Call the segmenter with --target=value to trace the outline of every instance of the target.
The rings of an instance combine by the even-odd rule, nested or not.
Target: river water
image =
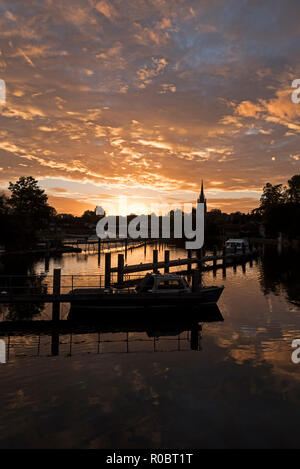
[[[32,332],[14,335],[2,334],[8,352],[5,363],[0,364],[1,391],[0,396],[0,448],[158,448],[299,447],[300,397],[300,365],[292,362],[292,341],[300,338],[300,306],[299,253],[285,251],[279,255],[273,248],[268,248],[262,257],[244,269],[228,267],[225,278],[220,268],[215,275],[211,271],[203,273],[203,284],[225,285],[225,289],[218,304],[220,312],[208,318],[199,317],[199,331],[189,327],[187,310],[183,310],[167,324],[149,324],[144,327],[136,320],[124,326],[99,330],[67,332],[61,334],[58,341],[49,333]],[[99,266],[96,252],[66,255],[46,261],[41,259],[30,262],[18,259],[19,272],[42,273],[46,280],[54,267],[61,267],[65,275],[87,274],[94,277],[103,271],[104,260],[102,255]],[[1,320],[26,318],[39,320],[49,318],[49,309],[42,306],[31,313],[20,307],[8,311],[2,307]],[[128,251],[126,263],[131,264],[152,260],[152,246],[147,246]],[[184,251],[171,246],[171,258],[185,257]],[[67,318],[68,305],[63,305],[62,317]],[[12,269],[10,264],[1,268],[6,272]],[[116,266],[117,252],[111,262]],[[163,258],[163,247],[158,257]]]

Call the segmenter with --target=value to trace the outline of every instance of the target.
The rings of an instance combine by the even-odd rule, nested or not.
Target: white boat
[[[249,241],[245,239],[232,238],[227,240],[225,244],[226,250],[226,252],[231,253],[238,253],[236,254],[248,253],[250,252]]]

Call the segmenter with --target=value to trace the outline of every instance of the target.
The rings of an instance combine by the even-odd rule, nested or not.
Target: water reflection
[[[287,300],[293,304],[300,305],[300,278],[299,274],[300,256],[300,250],[292,249],[286,249],[279,253],[278,253],[276,247],[270,246],[264,250],[264,255],[260,267],[260,283],[265,296],[271,292],[276,295],[280,294],[281,290],[284,290],[286,294]]]
[[[2,297],[9,297],[9,295],[28,295],[32,294],[37,295],[42,295],[48,293],[48,282],[44,275],[34,276],[0,276],[0,293]],[[32,320],[39,317],[46,306],[43,302],[33,303],[31,304],[24,302],[17,303],[0,304],[0,312],[3,320],[11,321]]]
[[[295,252],[282,252],[281,257],[269,247],[260,259],[246,265],[246,271],[240,266],[228,268],[226,278],[222,279],[222,269],[212,272],[203,272],[203,281],[205,285],[225,283],[225,290],[218,304],[225,321],[198,317],[194,323],[187,320],[188,311],[182,310],[177,323],[175,315],[169,321],[154,323],[129,322],[128,316],[118,323],[85,324],[80,320],[76,325],[67,320],[54,329],[49,322],[35,321],[18,326],[18,322],[0,323],[0,335],[9,346],[9,362],[0,366],[1,384],[0,409],[1,424],[0,447],[11,448],[23,447],[134,448],[299,447],[298,424],[300,417],[300,366],[291,362],[292,340],[300,337],[299,274],[299,255]],[[64,257],[64,273],[99,274],[96,256],[90,255],[87,262],[78,263],[75,256],[68,255]],[[37,274],[44,272],[44,262],[41,258],[33,266]],[[60,267],[60,259],[49,259],[50,275],[54,267]],[[173,249],[172,257],[184,257],[184,251]],[[144,250],[133,253],[143,262]],[[128,252],[128,264],[136,263]],[[146,254],[151,260],[151,251],[149,246]]]
[[[156,321],[137,319],[108,319],[104,321],[86,321],[81,323],[68,320],[61,322],[58,326],[54,326],[50,321],[36,321],[24,323],[9,323],[1,322],[0,327],[0,336],[5,337],[7,344],[7,359],[30,356],[70,356],[87,353],[92,354],[156,352],[186,351],[191,350],[198,351],[202,350],[201,343],[202,337],[201,333],[203,324],[223,321],[223,317],[218,307],[213,306],[199,312],[196,320],[190,320],[177,318],[170,322],[165,320]]]

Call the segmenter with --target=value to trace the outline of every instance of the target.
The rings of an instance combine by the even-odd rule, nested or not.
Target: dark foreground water
[[[139,327],[137,323],[114,332],[112,328],[106,332],[66,333],[57,338],[46,334],[29,334],[3,337],[9,350],[6,364],[0,364],[0,448],[155,448],[300,447],[299,431],[300,413],[300,364],[294,364],[291,359],[293,339],[300,339],[300,302],[299,253],[284,253],[280,256],[273,250],[251,267],[247,264],[245,273],[238,265],[236,272],[230,267],[224,279],[220,269],[214,279],[212,271],[203,275],[204,284],[225,284],[225,290],[219,302],[220,315],[214,315],[215,322],[207,322],[199,315],[202,331],[189,330],[188,311],[183,310],[168,324],[158,324]],[[80,258],[65,256],[63,260],[65,272],[96,271],[93,258],[80,263]],[[39,273],[43,267],[39,261],[33,268]],[[46,314],[44,310],[35,319]]]

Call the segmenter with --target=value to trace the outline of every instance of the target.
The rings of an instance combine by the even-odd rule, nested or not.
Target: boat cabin
[[[135,290],[139,293],[160,293],[162,294],[167,293],[186,292],[190,292],[191,290],[189,286],[184,277],[178,275],[172,274],[147,274]]]
[[[238,239],[230,238],[232,239],[228,239],[225,244],[227,250],[230,251],[235,251],[240,252],[244,250],[245,248],[245,251],[249,250],[249,243],[247,240],[243,239]]]

